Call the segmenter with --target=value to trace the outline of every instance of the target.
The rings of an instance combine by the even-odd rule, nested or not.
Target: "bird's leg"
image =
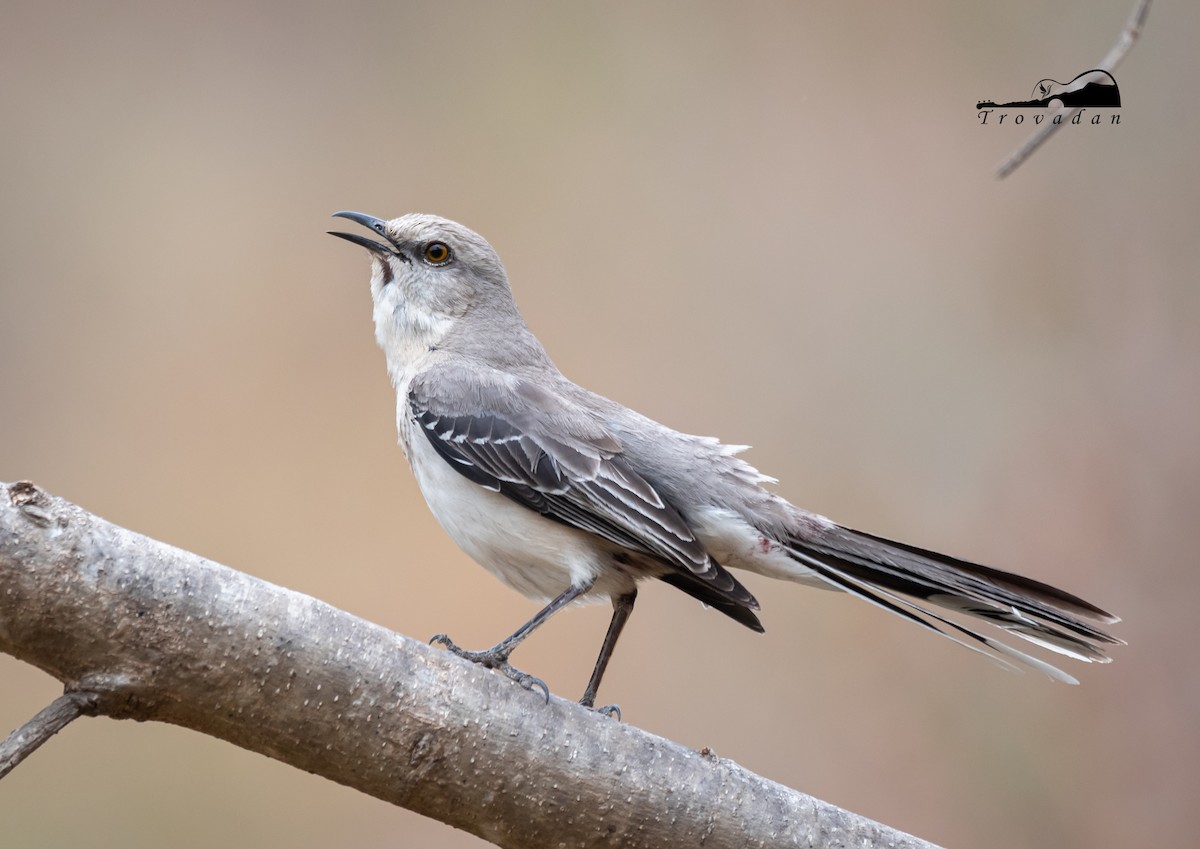
[[[549,692],[544,682],[515,668],[508,663],[508,657],[520,643],[557,611],[591,589],[594,580],[581,585],[572,585],[548,604],[510,636],[491,648],[480,651],[471,651],[460,648],[445,634],[439,634],[430,639],[430,643],[441,645],[455,655],[503,673],[526,689],[540,688],[549,702]]]
[[[597,692],[602,678],[621,632],[632,612],[638,591],[634,589],[613,599],[614,612],[592,674],[580,703],[584,707],[593,708]],[[620,719],[620,708],[613,704],[595,709],[600,713]]]

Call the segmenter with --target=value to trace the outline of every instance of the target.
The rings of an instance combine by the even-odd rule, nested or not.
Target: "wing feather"
[[[413,419],[438,454],[463,476],[560,523],[591,533],[625,548],[646,555],[680,573],[671,583],[703,599],[722,599],[718,608],[748,625],[759,605],[752,595],[710,555],[681,514],[662,497],[653,484],[631,467],[616,438],[583,413],[545,390],[510,375],[490,383],[460,372],[418,376],[410,385],[408,403]],[[474,410],[456,409],[445,388],[473,380],[478,383],[453,396],[470,400]]]

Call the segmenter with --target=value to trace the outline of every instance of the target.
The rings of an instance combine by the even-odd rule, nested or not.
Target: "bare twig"
[[[1077,107],[1064,107],[1054,112],[1050,120],[1044,124],[1011,155],[998,166],[996,175],[999,180],[1007,177],[1068,121],[1077,112]],[[1115,44],[1096,67],[1096,70],[1113,71],[1127,55],[1140,35],[1149,11],[1151,0],[1138,0]],[[1057,123],[1053,118],[1061,118]]]
[[[64,681],[69,691],[89,693],[85,711],[113,717],[168,722],[210,734],[511,847],[695,847],[710,849],[849,846],[930,849],[922,841],[762,778],[729,761],[694,751],[555,697],[548,704],[506,678],[304,596],[113,525],[27,483],[0,488],[0,648]],[[62,704],[63,724],[73,708]]]
[[[21,727],[13,731],[0,745],[0,780],[29,755],[76,718],[89,711],[92,704],[89,693],[67,692],[60,696]]]

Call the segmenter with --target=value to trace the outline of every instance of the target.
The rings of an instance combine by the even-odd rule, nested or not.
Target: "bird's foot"
[[[597,708],[589,708],[597,713],[615,720],[619,722],[621,721],[621,711],[618,705],[614,704],[607,705]]]
[[[599,714],[621,721],[621,711],[618,705],[614,704],[607,705],[597,708],[594,706],[595,696],[594,688],[589,683],[589,686],[580,700],[578,704]]]
[[[457,656],[490,669],[500,672],[527,690],[540,689],[547,703],[550,695],[547,685],[540,679],[521,671],[508,663],[508,652],[499,646],[495,646],[489,649],[477,651],[467,650],[458,646],[445,634],[439,634],[430,639],[430,644],[440,645]]]

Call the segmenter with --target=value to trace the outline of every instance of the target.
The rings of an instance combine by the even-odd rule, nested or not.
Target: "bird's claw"
[[[454,655],[489,668],[497,669],[507,664],[507,653],[500,651],[495,647],[485,650],[477,651],[467,650],[458,646],[445,634],[438,634],[430,639],[429,644],[442,646]]]
[[[495,647],[480,651],[465,650],[458,646],[445,634],[438,634],[430,639],[429,643],[443,646],[451,653],[464,659],[502,673],[525,689],[532,690],[536,688],[541,690],[547,704],[550,697],[548,686],[540,679],[521,671],[508,663],[508,653]]]
[[[621,712],[620,707],[616,704],[612,704],[592,709],[597,713],[620,722],[621,720]]]
[[[595,694],[594,689],[589,685],[579,703],[582,706],[601,715],[621,721],[621,711],[618,705],[614,704],[606,705],[598,708],[594,706]]]
[[[506,663],[501,667],[496,667],[526,690],[532,690],[538,687],[543,692],[545,703],[549,703],[550,695],[547,685],[540,679],[519,670]]]

